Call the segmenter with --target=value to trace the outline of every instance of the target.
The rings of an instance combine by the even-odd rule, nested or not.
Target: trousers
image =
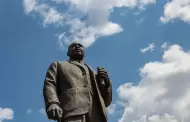
[[[82,115],[72,116],[68,117],[61,121],[64,122],[103,122],[102,119],[103,118],[101,118],[97,116],[96,118],[95,116],[91,117],[90,119],[88,114],[84,114]]]
[[[62,122],[87,122],[87,117],[84,113],[84,115],[80,115],[68,117],[63,120]]]

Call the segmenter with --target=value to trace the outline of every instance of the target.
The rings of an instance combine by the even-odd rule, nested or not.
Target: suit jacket
[[[85,70],[84,65],[81,64],[76,61],[59,61],[57,62],[53,62],[49,67],[45,78],[43,90],[44,99],[46,107],[46,110],[52,103],[56,103],[57,104],[62,108],[63,112],[63,118],[70,116],[78,115],[87,113],[89,111],[90,101],[90,95],[93,95],[92,90],[89,86],[86,75],[88,75]],[[103,116],[105,120],[105,122],[107,122],[107,118],[106,109],[111,103],[112,99],[112,84],[110,80],[108,80],[109,84],[110,85],[106,88],[102,89],[96,77],[96,73],[86,64],[89,70],[89,73],[91,81],[94,85],[95,87],[94,89],[97,95],[97,98],[99,102],[101,111]]]

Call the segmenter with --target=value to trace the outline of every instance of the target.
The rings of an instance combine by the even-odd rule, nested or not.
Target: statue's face
[[[68,50],[69,52],[68,56],[72,59],[81,60],[83,59],[84,55],[84,46],[81,44],[77,42],[75,42],[70,45]]]

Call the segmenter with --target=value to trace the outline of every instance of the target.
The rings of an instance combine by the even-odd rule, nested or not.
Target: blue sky
[[[76,0],[38,0],[20,0],[14,1],[0,0],[0,52],[1,58],[0,62],[1,66],[0,75],[1,73],[0,98],[0,122],[10,121],[15,122],[31,122],[38,121],[45,122],[50,121],[40,110],[44,108],[42,89],[46,71],[51,62],[61,60],[67,60],[66,52],[68,41],[77,40],[84,44],[86,48],[86,54],[85,61],[96,70],[96,66],[104,66],[108,71],[113,83],[113,101],[111,106],[108,111],[109,122],[158,122],[162,121],[175,122],[189,122],[190,118],[189,116],[190,96],[190,83],[188,83],[190,67],[189,63],[190,59],[190,55],[188,51],[190,48],[190,28],[189,24],[190,20],[190,10],[188,7],[189,0],[174,0],[168,1],[164,0],[160,1],[156,0],[123,0],[123,2],[117,0],[107,1],[107,0],[92,2],[92,0],[80,2]]]

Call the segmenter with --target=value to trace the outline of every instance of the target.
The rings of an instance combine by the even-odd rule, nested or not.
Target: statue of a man
[[[72,42],[69,47],[67,54],[69,57],[69,61],[57,61],[52,63],[49,67],[45,78],[43,90],[44,99],[46,108],[46,112],[49,119],[56,120],[60,122],[107,122],[107,118],[106,109],[111,103],[112,99],[112,84],[109,78],[107,71],[103,68],[97,69],[97,73],[84,62],[84,57],[85,53],[83,45],[77,42]]]

